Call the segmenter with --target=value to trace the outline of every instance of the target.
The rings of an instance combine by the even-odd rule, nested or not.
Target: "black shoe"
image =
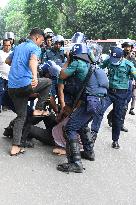
[[[95,155],[94,151],[91,152],[87,151],[89,152],[85,151],[80,152],[81,154],[81,158],[91,161],[95,161]]]
[[[121,148],[120,147],[118,143],[118,141],[113,141],[112,144],[112,148],[117,149]]]
[[[134,113],[133,109],[130,109],[129,114],[134,115],[135,115],[135,111]]]
[[[106,118],[108,119],[108,124],[111,128],[112,127],[112,123],[111,119]]]
[[[3,133],[3,135],[9,138],[13,138],[13,129],[10,127],[6,127],[8,128],[3,128],[5,129]]]
[[[83,172],[83,166],[81,162],[77,162],[79,163],[66,163],[60,164],[57,166],[57,170],[68,173],[70,172],[81,173]]]
[[[124,124],[121,128],[121,131],[128,132],[128,130],[125,126],[124,128]]]

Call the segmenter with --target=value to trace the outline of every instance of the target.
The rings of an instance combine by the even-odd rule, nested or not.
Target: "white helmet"
[[[5,32],[4,37],[4,39],[14,39],[15,41],[15,37],[13,32]]]
[[[46,28],[44,31],[44,34],[53,33],[53,32],[50,28]]]
[[[58,36],[54,36],[53,39],[52,38],[54,45],[56,42],[60,42],[63,46],[64,44],[64,37],[60,35],[56,35]]]

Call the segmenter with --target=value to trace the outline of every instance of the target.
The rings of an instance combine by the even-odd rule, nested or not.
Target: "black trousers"
[[[20,145],[21,137],[22,137],[22,133],[26,118],[27,114],[27,107],[28,101],[30,94],[34,93],[38,93],[39,94],[38,101],[36,105],[36,109],[42,110],[44,109],[44,105],[49,93],[51,84],[51,80],[47,78],[42,78],[37,81],[39,81],[37,87],[33,89],[32,89],[31,85],[26,86],[21,88],[9,88],[8,91],[11,98],[13,102],[17,116],[14,123],[13,132],[13,145]]]

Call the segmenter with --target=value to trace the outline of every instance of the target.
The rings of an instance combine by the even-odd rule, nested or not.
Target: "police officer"
[[[125,58],[135,64],[134,65],[136,68],[136,62],[134,58],[132,58],[131,54],[133,47],[133,43],[131,42],[124,42],[122,45],[124,55],[124,59]],[[132,95],[132,79],[130,78],[128,91],[128,95],[127,96],[125,110],[126,112],[124,112],[124,119],[121,129],[121,131],[128,132],[128,130],[124,125],[125,118],[128,109],[128,105],[131,99]],[[112,111],[114,110],[111,110],[107,116],[109,126],[113,127],[112,126]],[[132,109],[133,111],[133,106]],[[131,109],[130,112],[131,114]]]
[[[108,95],[105,99],[105,105],[103,110],[103,114],[109,106],[113,103],[112,125],[112,138],[113,142],[112,144],[112,148],[119,149],[120,147],[118,142],[122,125],[124,120],[124,116],[126,104],[126,100],[128,95],[128,91],[129,79],[131,75],[135,80],[136,78],[136,69],[134,66],[134,64],[127,60],[128,59],[123,58],[124,54],[122,49],[117,47],[114,47],[111,52],[110,57],[110,58],[104,61],[102,66],[100,67],[105,68],[109,69],[108,70],[109,80],[109,88]],[[94,125],[97,125],[97,129],[98,131],[102,120],[102,115],[101,115],[93,121]]]
[[[71,115],[69,120],[64,129],[64,136],[66,140],[66,151],[68,162],[63,164],[58,165],[57,169],[60,171],[67,172],[75,172],[79,173],[83,172],[83,164],[82,166],[80,151],[77,139],[77,132],[82,135],[80,135],[81,138],[84,131],[84,138],[86,135],[87,139],[86,142],[86,146],[84,146],[86,154],[91,155],[93,154],[93,139],[91,140],[90,141],[89,136],[87,136],[85,128],[88,123],[98,111],[99,113],[101,109],[101,99],[107,92],[108,82],[106,74],[105,75],[101,75],[98,70],[96,73],[92,75],[88,83],[85,94],[81,97],[84,102],[79,105]],[[84,81],[89,69],[90,65],[90,61],[88,53],[88,50],[85,44],[75,44],[72,49],[72,52],[73,60],[66,69],[61,70],[60,77],[62,79],[66,79],[70,76],[75,75],[75,80],[80,80],[81,82],[79,86],[81,90],[83,81]],[[103,86],[98,83],[98,79],[104,79],[104,83]]]
[[[64,49],[63,51],[62,47],[64,46],[64,40],[63,36],[59,35],[52,37],[53,47],[51,49],[47,49],[45,53],[44,54],[43,60],[44,62],[45,63],[50,60],[55,62],[55,63],[61,67],[62,67],[65,61]],[[52,84],[50,96],[50,102],[53,109],[56,114],[58,114],[58,107],[55,101],[55,100],[57,93],[57,82],[58,78],[55,74],[53,77],[53,75],[49,77],[52,79]],[[48,75],[47,73],[46,75]]]

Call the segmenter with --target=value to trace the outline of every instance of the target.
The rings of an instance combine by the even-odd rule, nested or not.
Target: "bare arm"
[[[29,66],[32,72],[32,86],[33,88],[37,86],[38,82],[37,77],[37,73],[38,61],[37,56],[33,54],[30,59],[29,62]]]
[[[5,61],[5,63],[9,65],[10,66],[12,62],[12,61],[8,56]]]
[[[59,100],[61,107],[61,111],[63,109],[65,105],[64,96],[64,84],[58,84],[58,94]]]
[[[62,69],[60,72],[60,76],[59,74],[60,79],[64,80],[65,79],[69,77],[70,76],[66,74],[65,71],[66,68]]]

